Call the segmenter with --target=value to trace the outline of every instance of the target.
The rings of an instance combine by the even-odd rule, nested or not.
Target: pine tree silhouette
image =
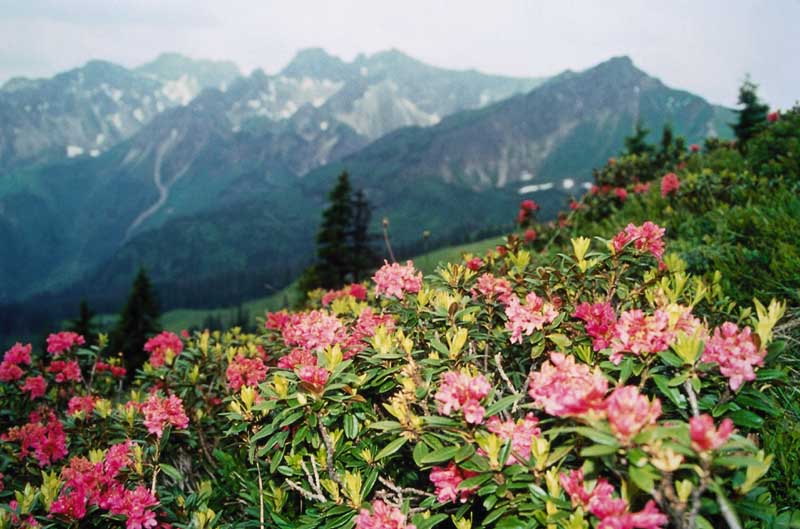
[[[117,325],[112,335],[112,352],[122,352],[129,378],[132,378],[135,373],[145,362],[148,354],[144,351],[144,345],[149,338],[160,331],[158,302],[151,283],[144,268],[140,268],[132,287],[130,294],[121,314]]]

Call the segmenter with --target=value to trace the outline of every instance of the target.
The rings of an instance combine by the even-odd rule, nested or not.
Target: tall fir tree
[[[353,208],[352,191],[348,174],[345,170],[339,176],[336,184],[329,195],[329,207],[323,211],[321,226],[317,236],[317,272],[319,287],[327,289],[336,288],[344,284],[351,271],[352,260],[350,239],[353,223]]]
[[[373,249],[372,244],[374,237],[369,231],[369,226],[371,218],[371,208],[362,190],[358,189],[354,194],[353,207],[353,217],[351,251],[351,270],[353,277],[353,281],[362,281],[377,263],[377,255]]]
[[[744,106],[738,112],[738,123],[731,124],[734,130],[736,136],[739,149],[744,149],[748,141],[758,133],[766,123],[769,109],[768,105],[761,102],[757,94],[757,85],[751,81],[749,76],[740,88],[738,99],[738,104]]]
[[[654,149],[653,146],[647,143],[646,139],[650,132],[650,130],[644,126],[639,119],[636,124],[634,134],[625,138],[624,141],[626,148],[627,154],[632,155],[642,155],[651,153]]]
[[[149,338],[160,331],[158,302],[151,282],[144,268],[140,268],[132,287],[130,294],[121,314],[117,325],[112,335],[112,351],[122,353],[130,378],[147,361],[147,354],[144,350],[144,345]]]
[[[317,245],[317,257],[315,263],[304,271],[298,282],[298,289],[305,294],[316,288],[333,289],[339,288],[348,283],[362,280],[375,265],[378,258],[372,248],[373,237],[369,232],[371,210],[362,190],[353,191],[350,184],[348,172],[344,171],[338,178],[334,187],[328,196],[330,205],[323,211],[321,226],[316,239]]]
[[[86,300],[82,299],[79,306],[79,315],[77,319],[71,320],[68,329],[81,335],[85,338],[87,346],[96,344],[96,329],[92,322],[92,320],[95,314],[91,310]]]

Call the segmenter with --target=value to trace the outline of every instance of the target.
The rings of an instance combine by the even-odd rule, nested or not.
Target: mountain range
[[[638,119],[655,131],[667,123],[693,143],[712,135],[730,137],[731,110],[710,104],[698,96],[671,88],[638,69],[628,57],[616,57],[582,72],[567,71],[550,78],[514,78],[432,67],[394,50],[343,61],[318,49],[303,50],[280,72],[270,76],[259,69],[244,77],[233,63],[192,60],[170,53],[133,70],[97,60],[48,80],[13,79],[0,88],[0,145],[0,244],[12,258],[0,261],[0,302],[16,302],[42,295],[71,300],[81,295],[119,304],[138,265],[146,265],[156,283],[190,295],[167,298],[166,305],[185,302],[202,305],[204,285],[224,285],[233,300],[263,294],[252,289],[286,282],[313,253],[313,241],[328,190],[341,170],[348,170],[356,187],[364,189],[376,222],[388,217],[394,244],[417,243],[427,230],[435,241],[509,223],[519,198],[532,197],[542,204],[544,216],[554,215],[569,194],[579,195],[593,168],[619,152]]]

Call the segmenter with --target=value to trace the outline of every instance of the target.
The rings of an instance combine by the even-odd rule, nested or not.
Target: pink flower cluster
[[[275,330],[282,332],[292,320],[292,316],[285,309],[277,312],[269,312],[266,314],[265,329]]]
[[[277,367],[281,369],[293,370],[305,366],[315,366],[317,363],[317,357],[311,352],[305,349],[295,348],[289,354],[282,357],[278,360]]]
[[[20,379],[25,375],[20,364],[31,365],[31,352],[32,348],[30,344],[24,345],[18,342],[4,353],[3,359],[0,363],[0,381],[5,382],[12,382]]]
[[[459,489],[459,485],[465,480],[477,474],[471,471],[459,469],[455,462],[450,462],[447,467],[440,467],[434,466],[430,474],[430,479],[435,487],[435,493],[439,502],[444,503],[459,501],[464,504],[472,494],[476,491],[478,487]]]
[[[584,302],[576,307],[572,316],[584,321],[587,334],[593,338],[593,347],[594,351],[599,351],[610,346],[611,339],[613,335],[615,325],[617,320],[615,312],[613,308],[609,302],[599,302],[592,304]]]
[[[55,356],[57,356],[69,350],[74,346],[84,345],[85,341],[84,337],[74,332],[65,332],[50,334],[47,339],[47,352]]]
[[[267,368],[262,359],[258,357],[252,358],[248,358],[239,353],[229,364],[226,371],[226,376],[228,385],[233,391],[237,391],[243,386],[256,386],[266,378]]]
[[[77,361],[73,360],[67,361],[53,360],[45,371],[55,374],[55,380],[57,383],[72,382],[80,382],[82,377],[80,367]]]
[[[166,358],[169,352],[176,357],[183,351],[183,343],[177,335],[168,331],[163,332],[151,338],[145,343],[144,350],[150,353],[149,363],[155,368],[162,367],[165,363]]]
[[[629,224],[624,230],[619,233],[612,239],[612,243],[614,250],[618,253],[627,245],[632,242],[637,250],[643,252],[648,252],[655,256],[660,262],[662,258],[665,246],[662,238],[666,230],[649,221],[637,227],[633,224]]]
[[[290,346],[297,346],[308,351],[315,351],[335,344],[344,341],[346,337],[346,330],[338,318],[322,310],[314,310],[308,312],[292,314],[289,321],[284,326],[282,330],[282,336],[286,344]]]
[[[65,483],[58,498],[51,504],[50,513],[63,516],[72,520],[80,520],[86,516],[88,507],[96,507],[107,510],[113,515],[126,516],[126,529],[151,529],[157,526],[156,514],[152,509],[159,503],[146,487],[139,485],[134,489],[126,489],[119,472],[131,463],[130,450],[133,444],[130,440],[109,447],[102,462],[93,463],[82,457],[74,457],[62,470],[62,477]]]
[[[485,414],[485,410],[481,405],[480,401],[488,395],[492,388],[487,379],[481,373],[474,377],[464,372],[449,371],[443,374],[439,391],[435,394],[435,398],[438,402],[438,412],[448,416],[455,411],[462,411],[466,422],[473,424],[482,424]]]
[[[313,392],[318,393],[322,392],[328,380],[330,374],[328,370],[324,368],[307,365],[300,368],[298,372],[298,377],[303,384]]]
[[[693,449],[698,452],[706,452],[718,449],[724,445],[734,430],[734,426],[732,420],[728,418],[723,419],[718,429],[715,427],[713,419],[710,415],[706,414],[698,415],[689,419],[691,444]]]
[[[74,396],[69,400],[67,414],[73,416],[79,413],[83,413],[84,418],[90,417],[94,409],[96,403],[98,399],[90,394],[85,396]]]
[[[507,279],[497,277],[487,272],[478,277],[475,285],[471,291],[473,298],[477,298],[479,295],[484,297],[488,301],[496,300],[503,304],[507,304],[513,293],[511,285]]]
[[[479,269],[485,265],[484,261],[479,257],[474,257],[466,262],[466,266],[469,270],[476,271],[481,270]]]
[[[680,182],[676,174],[670,172],[663,176],[660,185],[662,199],[671,194],[675,194],[680,187]]]
[[[667,524],[668,520],[667,516],[660,512],[653,500],[648,501],[642,510],[636,513],[630,512],[627,501],[621,498],[613,498],[614,488],[603,478],[598,479],[595,485],[591,490],[587,492],[582,470],[574,470],[567,474],[561,473],[560,478],[561,485],[570,497],[574,506],[581,506],[599,519],[598,529],[657,529]]]
[[[529,292],[525,298],[526,304],[522,305],[516,295],[510,295],[505,311],[508,318],[506,325],[506,329],[511,331],[510,343],[522,343],[522,333],[529,337],[534,331],[543,329],[544,325],[552,322],[559,314],[552,303],[546,302],[541,298],[537,296],[534,292]]]
[[[745,327],[740,332],[737,325],[731,322],[724,322],[722,326],[715,329],[713,335],[706,343],[701,361],[718,363],[721,374],[729,378],[729,387],[735,391],[746,381],[753,381],[756,377],[754,367],[763,365],[766,352],[763,348],[759,348],[754,341],[749,327]]]
[[[171,425],[176,428],[184,429],[188,426],[189,420],[185,413],[181,399],[177,396],[173,394],[166,398],[161,397],[155,393],[152,392],[141,408],[144,415],[144,423],[149,433],[155,434],[157,438],[161,438],[163,434],[163,430],[166,426]]]
[[[121,378],[126,375],[127,371],[124,367],[111,364],[98,360],[95,364],[95,373],[109,373],[113,377],[117,378]]]
[[[371,307],[366,307],[360,312],[359,316],[352,326],[350,334],[344,341],[344,347],[343,356],[345,360],[354,357],[366,348],[368,344],[366,340],[374,336],[377,327],[381,326],[385,327],[388,331],[393,331],[395,327],[395,323],[392,315],[376,315],[373,311]]]
[[[26,378],[22,387],[22,392],[29,392],[29,396],[31,400],[44,396],[47,388],[47,383],[41,375]]]
[[[372,278],[376,285],[376,295],[382,295],[403,300],[405,293],[417,293],[421,289],[422,283],[422,273],[417,271],[413,266],[413,262],[409,260],[404,266],[397,263],[389,264],[386,260],[384,265],[376,272]]]
[[[643,194],[648,192],[650,188],[650,183],[648,182],[638,182],[633,186],[633,190],[635,194]]]
[[[386,504],[381,500],[374,500],[371,505],[372,512],[367,509],[361,509],[355,520],[355,529],[417,529],[414,525],[407,522],[406,516],[398,509]]]
[[[610,360],[617,365],[622,361],[622,352],[628,352],[641,356],[660,352],[668,349],[674,338],[674,334],[669,328],[669,316],[665,311],[658,309],[651,315],[646,315],[642,310],[634,309],[622,313],[613,328],[613,336],[610,343],[612,353]]]
[[[656,422],[662,411],[660,400],[656,397],[651,401],[644,395],[640,394],[637,386],[623,386],[614,390],[605,402],[605,408],[610,426],[612,431],[622,444],[628,444],[643,428]]]
[[[53,412],[49,411],[45,413],[32,412],[29,417],[29,422],[22,426],[14,427],[0,437],[3,441],[20,443],[19,459],[25,458],[32,450],[40,467],[48,466],[64,458],[67,454],[67,439],[62,425]]]
[[[585,364],[576,364],[574,358],[560,353],[552,353],[549,361],[545,361],[538,371],[531,373],[529,383],[529,396],[550,415],[561,417],[579,416],[594,411],[601,411],[605,408],[603,400],[608,388],[608,383],[599,368],[592,370]]]
[[[533,439],[540,436],[541,431],[538,425],[538,420],[532,413],[528,413],[524,418],[517,421],[510,419],[506,421],[502,421],[496,416],[491,417],[486,424],[488,430],[497,435],[504,441],[511,440],[511,451],[504,465],[511,465],[517,463],[526,464],[528,459],[530,458]]]
[[[323,306],[327,307],[335,300],[343,298],[347,296],[351,296],[360,301],[366,300],[367,296],[367,289],[362,285],[357,283],[355,284],[348,285],[339,290],[332,290],[325,293],[322,298],[321,302]]]

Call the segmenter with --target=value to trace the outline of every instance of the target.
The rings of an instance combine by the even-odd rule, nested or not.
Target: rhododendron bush
[[[685,264],[665,250],[664,229],[653,223],[632,224],[608,240],[573,238],[571,251],[551,261],[540,260],[517,238],[482,258],[444,265],[424,280],[411,263],[383,265],[371,282],[323,294],[306,311],[268,313],[261,334],[203,332],[181,337],[166,331],[147,342],[150,358],[130,388],[123,385],[124,369],[104,345],[86,347],[82,336],[54,334],[44,352],[19,343],[7,351],[0,366],[2,507],[0,527],[243,527],[405,529],[492,527],[631,528],[748,526],[769,523],[777,512],[762,482],[773,458],[761,446],[758,427],[773,403],[761,389],[785,376],[771,361],[784,345],[772,336],[784,308],[778,301],[741,308],[724,297],[719,288],[685,274]],[[522,204],[526,216],[536,210],[531,204]]]

